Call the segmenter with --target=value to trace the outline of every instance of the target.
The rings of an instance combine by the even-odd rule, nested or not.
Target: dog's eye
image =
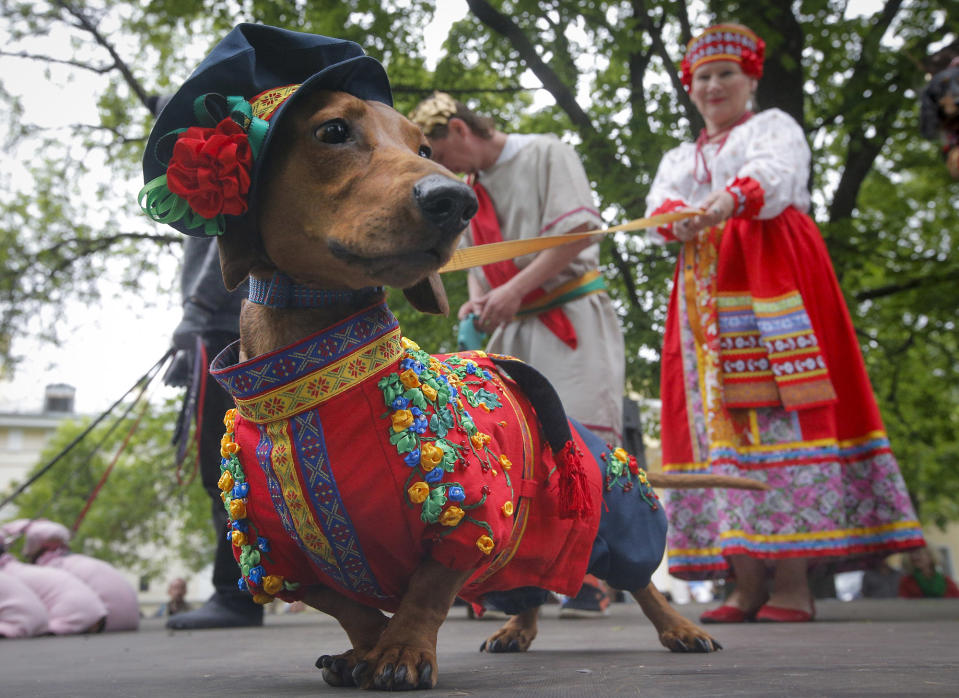
[[[343,119],[333,119],[322,124],[315,130],[314,135],[320,142],[331,144],[337,144],[345,142],[350,137],[350,131],[349,127]]]
[[[419,155],[424,158],[429,159],[432,157],[432,150],[429,146],[425,145],[421,145],[419,148]]]

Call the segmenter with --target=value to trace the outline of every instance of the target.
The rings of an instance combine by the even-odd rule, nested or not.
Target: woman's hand
[[[704,214],[679,221],[673,224],[673,233],[678,240],[686,242],[695,238],[701,230],[714,226],[729,218],[733,213],[735,206],[735,202],[732,195],[724,189],[711,192],[700,204],[700,208],[706,210]],[[692,211],[696,209],[680,209],[684,211]]]

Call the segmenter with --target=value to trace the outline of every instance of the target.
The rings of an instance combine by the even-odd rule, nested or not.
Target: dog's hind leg
[[[481,644],[480,651],[495,653],[526,652],[537,635],[539,605],[511,616],[502,627]]]
[[[632,593],[647,617],[657,630],[661,644],[673,652],[709,652],[722,649],[721,644],[699,627],[679,614],[656,588],[651,581],[646,587]]]
[[[323,655],[316,660],[316,667],[322,670],[323,679],[330,685],[338,687],[354,686],[353,671],[359,658],[374,647],[378,641],[389,620],[381,611],[361,604],[326,587],[315,587],[308,590],[302,600],[312,607],[336,618],[347,634],[353,648],[337,655]]]

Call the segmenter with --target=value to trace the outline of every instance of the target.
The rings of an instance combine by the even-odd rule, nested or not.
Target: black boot
[[[216,628],[251,627],[263,625],[263,607],[253,601],[251,596],[245,592],[236,594],[217,592],[201,607],[191,611],[171,616],[166,623],[167,628],[177,630],[190,630]]]

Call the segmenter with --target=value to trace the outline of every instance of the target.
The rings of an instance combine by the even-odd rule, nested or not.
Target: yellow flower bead
[[[245,533],[235,529],[232,533],[232,544],[237,547],[241,547],[247,544],[247,538]]]
[[[420,382],[417,373],[412,369],[408,369],[400,374],[400,379],[404,386],[409,389],[415,388],[420,386]]]
[[[512,501],[507,501],[502,507],[501,509],[504,515],[508,517],[513,515],[514,511],[514,507]]]
[[[263,580],[262,587],[265,592],[269,594],[275,594],[283,589],[283,577],[278,575],[268,575]]]
[[[501,466],[502,466],[504,470],[510,470],[512,465],[510,459],[504,454],[499,457],[499,462]]]
[[[395,410],[391,416],[392,423],[392,427],[395,432],[400,432],[405,430],[413,423],[414,419],[411,410]]]
[[[232,409],[227,410],[224,417],[224,424],[226,425],[228,421],[234,421],[236,416],[237,412],[235,408],[230,408]]]
[[[445,526],[455,526],[459,524],[466,512],[457,506],[451,506],[443,511],[439,519],[439,523]]]
[[[247,514],[246,509],[246,499],[233,499],[229,504],[230,517],[234,520],[245,519]]]
[[[481,432],[475,432],[470,438],[471,442],[476,449],[483,449],[490,440],[492,438],[488,435]]]
[[[234,479],[232,475],[229,471],[224,471],[221,475],[218,481],[218,488],[222,491],[226,492],[233,488],[234,484]]]
[[[272,602],[274,597],[272,595],[262,592],[258,592],[253,595],[253,601],[258,604],[264,605],[268,604]]]
[[[406,337],[401,337],[400,343],[403,349],[411,349],[415,351],[421,350],[420,349],[419,345],[414,341]]]
[[[477,538],[476,544],[479,550],[488,556],[491,553],[495,545],[493,540],[489,535],[484,535]]]
[[[425,501],[429,495],[430,490],[429,486],[426,482],[420,481],[413,484],[408,490],[408,494],[411,501],[416,504],[419,504]]]
[[[620,447],[613,451],[613,456],[622,463],[626,463],[628,460],[628,454],[624,449]]]
[[[426,398],[431,401],[436,401],[437,397],[437,391],[429,385],[422,385],[422,390]]]
[[[420,462],[424,471],[432,470],[439,465],[443,458],[444,454],[443,450],[431,443],[426,442],[421,447],[421,455]]]

